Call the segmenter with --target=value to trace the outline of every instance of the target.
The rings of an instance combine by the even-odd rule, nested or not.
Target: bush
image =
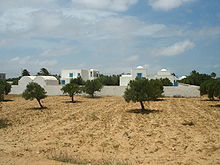
[[[23,92],[22,97],[26,99],[27,100],[31,100],[36,99],[38,102],[42,110],[43,107],[44,109],[43,105],[42,105],[40,100],[45,98],[47,97],[46,92],[39,84],[32,82],[28,84],[25,91]]]
[[[161,77],[160,81],[162,82],[163,86],[173,86],[173,83],[167,78],[162,79]]]
[[[124,98],[126,102],[130,102],[131,101],[136,102],[140,102],[142,110],[146,110],[145,109],[143,102],[146,101],[150,101],[155,100],[161,96],[163,92],[163,86],[160,80],[155,80],[141,79],[137,79],[135,80],[131,80],[124,94]]]
[[[92,97],[94,97],[94,93],[97,91],[101,91],[101,90],[103,86],[101,82],[97,79],[93,80],[88,80],[86,81],[85,86],[83,90],[84,92],[88,94]]]
[[[79,93],[81,93],[81,90],[78,84],[72,83],[68,83],[70,84],[65,84],[67,85],[63,86],[61,90],[62,90],[64,94],[67,93],[72,99],[73,104],[75,101],[74,100],[74,96]]]
[[[207,94],[209,99],[211,100],[215,100],[215,98],[216,96],[219,100],[220,98],[220,80],[219,78],[217,79],[209,80],[202,83],[200,87],[200,95],[205,95]]]
[[[0,101],[3,101],[4,99],[4,95],[6,95],[10,93],[11,89],[11,85],[4,80],[0,80]]]
[[[119,84],[120,80],[119,82],[120,75],[115,75],[109,76],[105,75],[101,75],[97,78],[103,85],[108,86],[119,86]]]

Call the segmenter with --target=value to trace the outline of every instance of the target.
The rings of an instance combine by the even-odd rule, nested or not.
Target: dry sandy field
[[[140,107],[139,103],[126,103],[122,97],[103,97],[95,99],[77,96],[75,100],[79,101],[75,103],[69,103],[70,98],[67,96],[58,96],[48,97],[41,102],[48,108],[41,111],[37,109],[38,105],[37,100],[27,101],[20,97],[9,96],[7,101],[0,103],[0,165],[50,165],[73,164],[110,165],[132,165],[141,164],[145,165],[150,164],[155,165],[159,164],[176,165],[192,165],[196,164],[203,165],[215,165],[220,164],[220,101],[209,101],[204,98],[162,98],[158,101],[147,103],[144,105],[150,110],[146,113],[140,113]]]

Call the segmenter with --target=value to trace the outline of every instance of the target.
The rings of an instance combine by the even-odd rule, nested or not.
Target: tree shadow
[[[95,97],[88,96],[84,96],[85,98],[94,99],[100,99],[104,97],[101,96],[93,96]]]
[[[3,128],[5,128],[12,125],[13,124],[9,123],[9,120],[5,119],[0,119],[0,129]]]
[[[210,105],[210,107],[220,108],[220,104],[216,104],[218,105]]]
[[[64,101],[64,103],[81,103],[83,101],[73,101],[75,102],[69,101]]]
[[[133,109],[126,111],[129,113],[142,114],[146,114],[157,113],[161,112],[158,110],[154,110],[148,109],[144,110],[140,109]]]
[[[5,99],[0,102],[10,102],[15,101],[10,99],[9,99]]]
[[[159,101],[157,102],[161,101],[165,101],[167,100],[163,98],[159,98],[151,101],[155,102]]]
[[[200,101],[212,102],[219,102],[219,100],[215,100],[205,99]]]
[[[42,111],[49,108],[45,107],[42,108],[40,107],[35,107],[33,108],[29,108],[26,110],[36,110],[34,111],[40,110]]]

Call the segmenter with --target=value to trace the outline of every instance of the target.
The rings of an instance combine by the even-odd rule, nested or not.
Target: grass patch
[[[52,156],[48,158],[50,159],[61,162],[75,164],[80,165],[84,165],[88,164],[88,162],[76,156],[72,156],[67,153],[68,152],[61,151],[61,152],[53,154],[52,155]]]

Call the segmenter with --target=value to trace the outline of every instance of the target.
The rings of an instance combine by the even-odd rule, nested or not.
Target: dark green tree
[[[124,94],[124,98],[126,102],[130,102],[131,101],[136,102],[140,102],[141,108],[143,112],[145,109],[144,105],[144,101],[150,101],[155,100],[161,96],[163,92],[163,86],[160,80],[155,80],[141,79],[137,79],[135,80],[131,80]]]
[[[51,75],[47,69],[45,68],[41,68],[40,72],[37,73],[38,76],[50,76]]]
[[[205,95],[207,94],[209,99],[211,100],[215,100],[215,98],[216,96],[219,100],[220,98],[220,78],[216,78],[218,79],[214,79],[203,82],[200,87],[200,95]]]
[[[22,72],[22,76],[30,76],[30,72],[26,69],[25,68]]]
[[[215,78],[216,77],[216,73],[212,72],[211,75],[212,78]]]
[[[0,101],[3,101],[4,100],[4,96],[9,94],[11,90],[11,85],[4,80],[0,80]]]
[[[80,85],[85,85],[85,81],[80,77],[76,77],[78,78],[72,79],[71,78],[70,83],[72,83]]]
[[[78,84],[72,83],[68,83],[70,84],[65,84],[67,85],[63,86],[61,90],[62,90],[64,94],[66,93],[70,96],[73,103],[76,102],[74,100],[74,96],[77,94],[81,93],[81,89]]]
[[[36,99],[38,102],[42,110],[43,107],[44,108],[42,104],[41,103],[41,99],[43,99],[47,97],[46,92],[40,85],[34,82],[32,82],[28,84],[25,91],[23,92],[22,97],[26,99],[27,100],[31,100]]]
[[[108,86],[119,86],[119,83],[120,75],[109,75],[111,76],[100,74],[102,75],[98,75],[100,76],[97,78],[103,85]]]
[[[101,90],[103,86],[101,82],[97,79],[93,80],[87,80],[85,84],[85,86],[83,90],[84,92],[88,94],[92,97],[94,97],[95,92],[97,91],[101,91]]]
[[[185,83],[187,84],[200,86],[202,83],[208,80],[212,80],[212,76],[207,74],[199,74],[201,73],[194,71],[196,70],[193,70],[190,75],[183,79],[178,81],[178,82]]]

